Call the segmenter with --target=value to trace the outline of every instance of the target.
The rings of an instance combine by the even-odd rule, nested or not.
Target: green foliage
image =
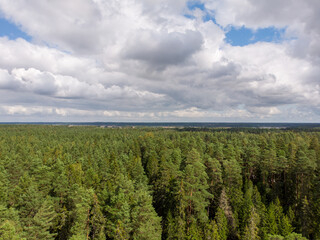
[[[54,239],[58,240],[75,239],[88,240],[123,239],[205,239],[209,240],[246,239],[276,239],[288,240],[299,239],[320,239],[320,132],[311,131],[268,130],[254,129],[231,130],[215,129],[193,129],[189,132],[184,129],[138,128],[108,129],[89,127],[1,125],[0,133],[0,239]]]
[[[213,197],[208,191],[209,187],[207,183],[208,175],[207,177],[206,169],[200,158],[200,154],[194,149],[192,149],[187,156],[186,165],[184,172],[183,182],[184,194],[182,201],[184,202],[183,205],[186,206],[186,219],[188,227],[192,221],[191,219],[194,218],[201,224],[205,224],[208,220],[207,209],[209,203],[209,199]]]
[[[2,240],[22,240],[26,238],[22,238],[20,234],[19,233],[16,228],[15,223],[9,220],[6,220],[0,224],[0,236]]]
[[[227,236],[229,235],[233,237],[237,237],[238,233],[237,232],[237,223],[231,206],[230,205],[229,199],[224,189],[223,189],[220,196],[218,212],[217,216],[220,217],[216,219],[217,224],[224,230],[221,230],[223,234],[221,237],[223,240],[224,232],[228,232]],[[226,225],[227,225],[228,231],[225,231],[224,229]],[[224,218],[228,219],[227,220],[227,224],[224,223],[225,222]],[[221,212],[222,210],[222,213],[219,213],[219,211]]]
[[[215,220],[211,220],[210,224],[207,225],[205,233],[205,239],[210,240],[221,240],[221,238],[219,234],[219,228]]]
[[[50,232],[53,226],[55,217],[57,215],[54,210],[52,201],[50,199],[46,199],[42,204],[40,208],[35,215],[31,221],[25,228],[26,236],[28,236],[27,239],[45,239],[49,240],[51,239],[55,239],[56,234]]]
[[[251,207],[247,225],[246,225],[243,236],[243,239],[247,239],[256,240],[260,239],[259,234],[259,230],[258,226],[260,222],[259,216],[256,212],[255,208],[253,207]]]
[[[220,239],[222,240],[226,240],[228,236],[229,232],[228,224],[228,220],[226,216],[224,211],[220,208],[218,208],[215,219],[216,224],[218,227],[218,234]]]
[[[306,240],[308,239],[304,237],[300,234],[294,233],[292,233],[290,234],[283,239],[286,240]]]
[[[273,235],[269,234],[267,238],[267,240],[284,240],[284,237],[280,235]]]
[[[161,218],[157,216],[157,214],[154,209],[152,205],[152,198],[144,188],[138,188],[135,194],[135,197],[131,214],[132,222],[132,227],[133,231],[132,235],[133,239],[141,240],[156,239],[154,240],[161,239],[161,233],[162,231],[160,223],[161,222]]]

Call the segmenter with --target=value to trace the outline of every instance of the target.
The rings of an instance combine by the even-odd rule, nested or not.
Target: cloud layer
[[[0,37],[0,121],[299,121],[319,122],[320,118],[320,20],[320,5],[318,0],[303,1],[293,0],[276,1],[232,0],[211,0],[203,1],[204,8],[188,9],[188,1],[151,0],[80,0],[75,4],[69,1],[0,0],[0,14],[32,37],[31,43],[23,39],[10,40],[5,37]],[[225,34],[231,26],[255,29],[270,27],[285,29],[281,43],[259,42],[241,47],[233,46],[227,43]]]

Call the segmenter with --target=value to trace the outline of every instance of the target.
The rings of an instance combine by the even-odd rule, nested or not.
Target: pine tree
[[[279,198],[276,198],[274,202],[274,206],[276,221],[277,226],[278,230],[277,234],[281,234],[281,224],[285,215],[284,215],[282,206],[281,205]]]
[[[218,208],[215,218],[215,221],[218,227],[218,231],[219,237],[221,240],[226,240],[229,234],[228,224],[228,220],[224,212],[221,208]]]
[[[216,209],[219,197],[219,194],[221,190],[222,184],[222,168],[220,162],[216,159],[209,156],[205,156],[205,164],[207,169],[206,170],[208,177],[208,182],[209,188],[208,190],[210,194],[212,194],[211,200],[208,209],[208,213],[209,217],[213,215],[215,209]]]
[[[46,240],[55,239],[55,234],[51,233],[50,231],[53,226],[54,222],[54,218],[56,217],[56,214],[53,208],[53,204],[51,200],[50,199],[46,199],[43,203],[40,208],[31,221],[31,224],[25,227],[25,230],[26,234],[30,240],[33,239],[35,240],[40,239]]]
[[[258,214],[260,221],[259,225],[258,223],[259,231],[259,235],[261,239],[265,239],[267,234],[265,225],[267,217],[267,211],[265,206],[261,199],[261,196],[259,191],[258,190],[257,186],[255,186],[253,187],[252,200],[253,204],[257,214]]]
[[[18,211],[13,208],[9,208],[9,209],[2,205],[0,205],[0,239],[7,240],[18,240],[22,239],[26,240],[22,236],[23,234],[18,213]]]
[[[0,204],[6,204],[8,199],[9,183],[9,175],[4,167],[0,165]]]
[[[194,148],[189,153],[186,162],[186,166],[184,172],[184,182],[183,180],[184,195],[182,200],[186,203],[183,205],[187,206],[186,211],[186,215],[187,229],[189,229],[193,217],[201,224],[205,224],[208,220],[207,208],[209,203],[209,199],[213,197],[208,191],[209,185],[208,187],[207,181],[208,177],[205,168],[204,164],[201,162],[200,155]]]
[[[170,161],[172,159],[168,160],[161,161],[159,173],[156,179],[153,184],[153,192],[154,206],[158,214],[163,217],[166,217],[168,211],[174,212],[176,208],[176,204],[179,178],[182,174],[179,170],[179,164],[178,166],[174,163]]]
[[[229,233],[232,237],[236,237],[238,235],[237,231],[237,227],[236,220],[234,216],[234,214],[230,205],[228,197],[224,189],[222,189],[219,202],[219,208],[217,209],[221,209],[227,219],[227,223]],[[220,225],[219,224],[218,220],[216,220],[218,225]]]
[[[161,228],[161,218],[157,216],[157,215],[152,205],[152,198],[144,187],[140,186],[135,193],[135,198],[134,205],[131,212],[133,234],[132,235],[133,239],[142,240],[155,239],[155,240],[159,239],[160,240],[162,231]]]
[[[248,226],[250,219],[252,209],[254,206],[252,200],[253,189],[253,185],[251,181],[249,181],[249,182],[245,184],[245,192],[243,201],[240,213],[239,212],[240,217],[240,221],[241,220],[239,224],[240,230],[242,233],[244,230],[245,226]]]
[[[276,217],[275,207],[274,203],[271,203],[268,208],[267,214],[266,225],[267,233],[273,235],[275,235],[279,233],[278,228],[276,220],[277,216]]]
[[[105,223],[106,221],[104,217],[99,203],[98,198],[96,194],[94,194],[93,199],[93,205],[90,214],[90,227],[91,231],[90,235],[92,239],[97,240],[102,240],[106,238],[104,230],[105,230]]]
[[[200,227],[197,224],[195,220],[193,220],[190,225],[189,230],[186,237],[187,240],[202,240],[203,238],[203,234]]]
[[[176,239],[178,238],[177,233],[177,227],[178,227],[173,216],[172,215],[170,210],[167,216],[166,223],[166,239],[171,240]]]
[[[64,204],[66,195],[67,195],[68,189],[68,180],[67,176],[66,169],[63,163],[60,159],[57,159],[57,160],[54,166],[53,167],[53,172],[54,178],[53,176],[53,181],[52,186],[53,184],[53,190],[57,197],[59,197],[59,202],[60,204]]]
[[[319,199],[317,200],[316,200],[313,207],[314,217],[313,227],[314,231],[314,238],[316,239],[320,239],[320,220],[319,222],[320,216],[320,199]]]
[[[82,185],[84,173],[82,169],[82,165],[79,161],[78,163],[74,163],[69,165],[68,168],[67,173],[69,182],[69,186],[72,186],[74,184]]]
[[[280,227],[281,232],[280,230],[282,236],[286,236],[293,232],[293,228],[291,224],[290,220],[288,216],[284,216],[282,219]]]
[[[300,218],[301,224],[301,231],[302,235],[308,237],[311,229],[312,229],[312,218],[313,212],[312,214],[311,209],[309,201],[306,195],[302,202],[302,206]]]
[[[74,186],[73,184],[71,191],[72,191],[71,195],[73,199],[74,208],[72,212],[73,223],[70,232],[71,230],[71,240],[86,239],[88,239],[91,230],[90,227],[90,211],[92,203],[93,191],[92,189],[86,189],[76,184]]]
[[[219,228],[215,220],[211,220],[209,224],[208,223],[205,231],[205,239],[208,240],[221,240],[219,233]]]
[[[242,182],[242,178],[241,174],[242,172],[240,163],[233,157],[229,159],[224,161],[223,164],[224,171],[223,172],[223,182],[225,187],[224,189],[228,197],[228,201],[230,201],[230,204],[233,206],[234,212],[239,212],[243,201]]]
[[[129,239],[132,230],[131,215],[131,206],[135,193],[133,182],[121,174],[119,177],[118,186],[114,193],[107,193],[110,195],[108,201],[105,206],[106,218],[106,233],[109,238],[124,239]]]
[[[271,235],[269,234],[267,238],[267,240],[284,240],[284,237],[280,235]]]
[[[24,193],[21,194],[18,199],[17,207],[16,207],[19,212],[20,222],[24,230],[29,227],[33,226],[33,220],[35,216],[41,207],[42,206],[43,198],[42,194],[38,190],[37,184],[26,174],[20,180],[19,188],[24,189]],[[34,236],[32,235],[28,236],[28,234],[33,232],[27,231],[24,232],[26,238],[31,238]],[[28,187],[23,185],[28,184]]]
[[[243,239],[252,240],[256,240],[260,239],[259,234],[259,230],[258,226],[260,222],[259,216],[256,212],[254,206],[252,206],[249,217],[249,219],[248,223],[245,228],[243,236]]]
[[[14,222],[9,220],[5,220],[4,222],[0,223],[0,238],[3,240],[26,240],[26,238],[22,238],[21,234],[17,231],[16,227]]]
[[[308,239],[304,237],[300,234],[294,233],[292,233],[290,234],[283,239],[286,240],[308,240]]]

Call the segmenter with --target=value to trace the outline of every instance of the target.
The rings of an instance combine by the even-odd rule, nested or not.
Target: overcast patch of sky
[[[96,120],[169,121],[319,121],[320,89],[319,85],[320,65],[319,23],[320,3],[315,0],[304,2],[286,0],[280,3],[276,0],[264,1],[221,0],[195,1],[178,0],[174,2],[167,0],[151,0],[98,1],[80,0],[76,6],[62,0],[51,2],[0,0],[0,10],[7,19],[0,19],[0,37],[0,62],[0,119],[43,121],[50,119]]]

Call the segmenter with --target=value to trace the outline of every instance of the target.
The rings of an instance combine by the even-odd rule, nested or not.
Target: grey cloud
[[[185,33],[173,32],[168,33],[166,32],[162,32],[156,33],[148,31],[138,32],[133,38],[128,40],[128,46],[124,50],[124,57],[126,58],[143,61],[149,64],[156,66],[165,66],[174,64],[178,64],[184,62],[187,58],[200,49],[203,42],[202,36],[199,32],[193,31],[186,31]]]
[[[287,26],[287,32],[298,39],[276,44],[254,44],[242,47],[234,47],[224,42],[224,32],[211,21],[203,22],[202,18],[189,19],[183,16],[186,6],[186,0],[171,1],[167,0],[117,0],[103,1],[79,0],[76,7],[72,2],[58,0],[53,2],[0,0],[0,8],[8,19],[22,25],[22,29],[32,35],[34,40],[30,43],[20,39],[13,41],[0,37],[0,99],[1,105],[0,118],[5,115],[9,119],[14,116],[32,118],[74,120],[94,119],[137,120],[175,120],[196,119],[217,120],[259,119],[263,116],[273,120],[290,120],[297,116],[306,119],[302,113],[305,106],[314,105],[308,110],[315,119],[319,119],[319,112],[317,107],[320,103],[319,88],[319,68],[316,63],[319,56],[318,2],[298,0],[271,1],[209,0],[204,3],[209,8],[210,4],[218,4],[218,9],[214,8],[219,24],[244,25],[253,28],[271,26],[282,27]],[[286,6],[286,11],[276,6]],[[286,111],[290,107],[296,111]]]
[[[32,68],[27,70],[23,69],[13,69],[11,74],[16,82],[19,81],[20,83],[20,88],[21,90],[25,90],[33,92],[37,94],[46,95],[53,95],[57,90],[57,85],[55,84],[55,80],[53,75],[47,72],[41,72],[35,69]]]
[[[17,89],[19,86],[19,82],[14,79],[9,73],[6,69],[0,69],[0,89]]]
[[[99,25],[100,17],[100,13],[96,4],[92,1],[82,0],[78,0],[77,3],[60,0],[53,1],[48,4],[47,1],[25,0],[13,2],[9,0],[0,0],[0,8],[6,17],[14,21],[17,25],[22,26],[22,29],[28,33],[34,38],[39,41],[43,41],[54,46],[58,46],[65,50],[74,51],[81,53],[86,53],[97,52],[96,46],[99,45],[99,30],[95,26],[93,29],[92,25]],[[15,13],[19,10],[19,14]]]
[[[294,0],[284,0],[280,1],[276,0],[261,1],[249,0],[244,1],[240,0],[208,0],[205,4],[208,10],[212,10],[218,23],[226,28],[228,25],[239,26],[245,26],[251,28],[263,28],[272,26],[281,27],[285,27],[296,22],[301,20],[301,18],[306,18],[316,3],[317,0],[304,1]]]
[[[291,48],[287,50],[292,53],[295,57],[305,58],[318,64],[320,61],[320,42],[316,39],[320,39],[320,23],[319,19],[320,9],[320,2],[317,0],[302,1],[298,0],[284,0],[280,1],[276,0],[261,1],[251,0],[244,1],[238,0],[220,0],[216,1],[210,0],[206,2],[206,7],[213,12],[212,13],[219,24],[225,27],[232,26],[243,26],[254,29],[270,27],[282,28],[286,28],[286,33],[284,37],[292,41]]]
[[[98,71],[99,69],[96,65],[96,60],[84,57],[77,57],[58,50],[54,48],[49,48],[46,46],[37,45],[26,41],[22,39],[18,39],[14,41],[8,39],[4,37],[0,37],[0,55],[2,56],[0,59],[0,68],[4,68],[10,71],[15,68],[34,68],[43,71],[68,75],[77,75],[77,74],[81,68],[81,74],[82,76],[86,74],[90,71]]]
[[[129,109],[133,107],[138,108],[139,104],[145,108],[155,106],[165,101],[164,96],[160,94],[127,86],[122,87],[114,85],[105,88],[102,84],[90,84],[82,82],[75,78],[70,76],[57,75],[47,72],[42,72],[34,68],[26,69],[20,68],[18,69],[13,69],[11,73],[6,70],[0,69],[0,90],[2,89],[7,100],[2,102],[17,104],[25,104],[29,101],[34,103],[38,102],[45,105],[50,103],[59,104],[63,103],[67,106],[85,109],[89,108],[94,109],[109,109],[113,110],[120,109]],[[12,98],[13,94],[18,96]]]

